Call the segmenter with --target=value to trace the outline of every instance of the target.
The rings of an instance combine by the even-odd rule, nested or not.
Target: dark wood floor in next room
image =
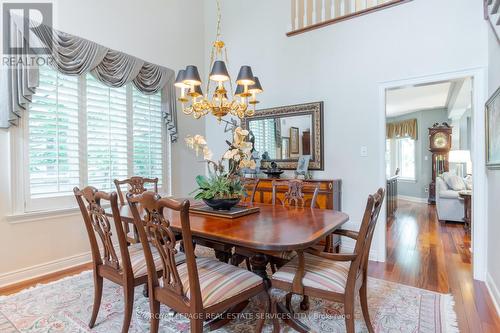
[[[500,321],[485,284],[472,278],[472,263],[470,248],[470,236],[465,233],[463,224],[450,222],[440,223],[437,218],[435,206],[431,206],[423,203],[416,203],[400,200],[398,209],[395,217],[389,219],[387,225],[387,261],[383,263],[370,263],[369,275],[375,277],[437,292],[453,294],[460,332],[500,332]]]

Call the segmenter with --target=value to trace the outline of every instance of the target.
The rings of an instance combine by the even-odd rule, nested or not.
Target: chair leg
[[[125,306],[124,313],[124,317],[122,329],[122,333],[127,333],[129,330],[130,325],[132,316],[134,299],[134,289],[133,285],[129,286],[125,285],[127,286],[124,286],[124,300]]]
[[[304,295],[302,300],[300,304],[300,309],[303,311],[308,311],[310,306],[309,300],[309,296],[305,295]]]
[[[276,301],[271,299],[270,310],[271,317],[273,328],[273,333],[279,333],[280,331],[280,326],[278,314],[277,303]]]
[[[103,279],[100,275],[99,277],[94,271],[94,300],[92,313],[91,318],[89,322],[89,328],[93,328],[95,324],[99,310],[101,302],[102,297],[103,285]]]
[[[190,332],[193,333],[202,333],[203,331],[203,320],[201,319],[190,319]]]
[[[152,296],[150,299],[150,310],[151,314],[150,321],[150,332],[153,333],[157,333],[159,329],[160,306],[160,302],[154,300]]]
[[[245,263],[248,271],[252,271],[250,261],[248,257],[246,258],[245,259]]]
[[[257,323],[255,332],[257,333],[261,333],[263,329],[266,319],[266,314],[272,312],[270,311],[271,303],[271,299],[267,291],[264,291],[258,296],[261,301],[261,306],[259,316]]]
[[[353,295],[346,295],[346,299],[344,305],[344,311],[346,327],[346,332],[349,333],[355,333],[354,311],[354,301],[355,299]]]
[[[359,292],[360,296],[360,301],[363,315],[365,323],[368,329],[369,333],[374,333],[373,326],[372,326],[369,314],[367,296],[367,287],[366,280],[361,287]]]

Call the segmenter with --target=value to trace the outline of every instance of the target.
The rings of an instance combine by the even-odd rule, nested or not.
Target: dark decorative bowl
[[[264,172],[268,177],[269,178],[280,178],[280,175],[284,173],[284,170],[278,169],[266,169],[268,170],[263,170],[263,174]]]
[[[240,202],[241,198],[235,198],[233,199],[203,199],[204,202],[210,207],[215,210],[224,210],[228,211]]]

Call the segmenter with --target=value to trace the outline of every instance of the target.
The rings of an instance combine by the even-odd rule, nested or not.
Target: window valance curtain
[[[409,137],[417,141],[418,135],[418,130],[417,119],[410,119],[402,121],[389,123],[386,126],[386,138],[389,139],[398,138]]]
[[[121,87],[131,82],[140,91],[145,94],[153,94],[161,92],[162,102],[162,111],[169,134],[173,143],[177,140],[177,122],[175,88],[175,72],[168,68],[150,63],[127,54],[113,50],[88,40],[62,32],[45,25],[12,14],[11,24],[10,45],[24,51],[11,55],[16,61],[8,67],[3,65],[2,72],[0,97],[10,102],[0,104],[0,127],[7,128],[12,125],[16,125],[23,112],[31,101],[38,85],[38,64],[32,59],[45,59],[48,64],[60,72],[69,75],[83,75],[89,73],[98,80],[110,87]],[[29,36],[25,36],[23,32],[24,23],[29,25]],[[28,39],[30,50],[26,49]],[[31,54],[35,52],[39,53],[36,57]]]

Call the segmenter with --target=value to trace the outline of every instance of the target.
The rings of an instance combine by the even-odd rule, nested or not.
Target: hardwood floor
[[[369,275],[375,277],[442,293],[453,293],[460,332],[500,332],[500,320],[484,283],[472,279],[472,267],[470,247],[470,237],[464,231],[463,224],[450,222],[441,223],[437,220],[435,206],[431,206],[421,203],[416,203],[400,200],[398,210],[395,217],[388,220],[387,227],[387,260],[384,264],[371,262],[369,268]]]
[[[388,221],[387,236],[387,249],[388,257],[386,263],[378,263],[370,262],[369,271],[370,276],[438,292],[453,294],[459,327],[461,332],[500,332],[500,320],[484,283],[472,279],[471,253],[469,249],[470,243],[470,237],[465,234],[462,223],[451,223],[441,224],[437,220],[434,206],[429,206],[400,200],[396,217]],[[78,267],[28,281],[9,287],[0,289],[0,295],[11,294],[39,283],[46,283],[90,269],[90,265],[83,265]]]

